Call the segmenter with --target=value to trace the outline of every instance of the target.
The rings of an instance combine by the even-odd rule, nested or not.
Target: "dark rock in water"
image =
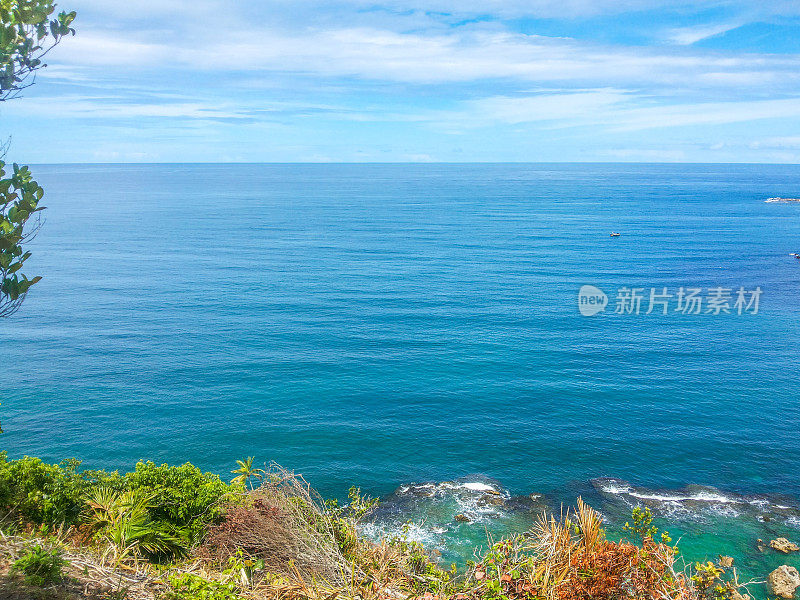
[[[477,500],[477,505],[481,507],[492,506],[503,506],[506,502],[504,498],[500,496],[493,496],[488,494],[481,497]]]
[[[719,556],[718,563],[720,567],[725,568],[731,568],[734,563],[734,558],[727,556]]]
[[[779,552],[786,554],[799,551],[800,550],[800,546],[792,542],[785,538],[778,538],[771,541],[769,547]]]
[[[762,539],[757,539],[756,542],[756,548],[757,548],[759,552],[765,552],[766,548],[765,549],[764,543]]]
[[[783,565],[769,574],[767,581],[767,588],[770,595],[777,596],[789,600],[795,598],[795,591],[800,585],[800,574],[796,568],[787,565]]]
[[[462,513],[463,514],[457,514],[455,517],[455,521],[462,522],[471,522],[471,520],[469,517]]]

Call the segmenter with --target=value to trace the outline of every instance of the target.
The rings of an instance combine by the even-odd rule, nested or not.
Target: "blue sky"
[[[800,162],[800,2],[776,0],[376,0],[191,0],[62,0],[60,8],[78,10],[77,36],[64,42],[50,57],[48,68],[22,99],[0,104],[0,134],[11,137],[10,158],[30,163],[59,162],[531,161]]]

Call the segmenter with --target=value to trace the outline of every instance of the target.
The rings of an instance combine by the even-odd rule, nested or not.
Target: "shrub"
[[[193,542],[199,541],[205,530],[206,525],[219,521],[223,512],[226,498],[234,492],[244,491],[243,485],[228,485],[216,475],[202,472],[199,468],[189,463],[180,466],[157,465],[150,461],[137,463],[134,471],[123,476],[125,489],[149,500],[148,511],[153,519],[187,531],[189,538]]]
[[[143,556],[153,559],[185,556],[188,552],[186,532],[167,523],[153,520],[150,511],[149,498],[142,497],[140,493],[129,491],[119,492],[109,488],[99,487],[93,490],[87,500],[88,510],[85,518],[87,523],[107,545],[106,555],[112,555],[117,563],[131,556],[138,557]]]
[[[205,552],[223,565],[242,551],[245,557],[263,561],[267,570],[274,575],[298,576],[308,582],[318,578],[340,585],[345,585],[353,567],[340,550],[332,517],[325,512],[323,502],[301,477],[275,467],[265,476],[263,485],[249,493],[246,504],[230,508],[221,523],[211,528],[205,543]]]
[[[543,517],[531,533],[496,543],[475,567],[471,575],[476,584],[470,591],[470,596],[488,599],[539,597],[551,600],[617,600],[621,598],[688,600],[692,598],[691,586],[683,574],[677,574],[673,568],[675,549],[665,544],[653,542],[649,523],[643,523],[638,533],[645,533],[641,547],[624,541],[617,543],[606,540],[599,515],[579,499],[577,512],[560,521]]]
[[[63,579],[62,568],[67,564],[58,550],[54,549],[49,551],[37,544],[31,548],[12,565],[12,571],[21,573],[24,577],[25,582],[31,585],[42,586],[59,582]]]
[[[193,574],[187,573],[169,578],[170,589],[164,596],[165,600],[237,600],[239,596],[235,585],[230,583],[222,583],[208,580]]]
[[[50,525],[61,523],[74,524],[83,508],[82,496],[87,486],[86,482],[76,470],[80,463],[76,460],[67,460],[57,464],[48,464],[37,458],[28,457],[8,462],[4,452],[0,457],[0,506],[14,510],[28,521]]]

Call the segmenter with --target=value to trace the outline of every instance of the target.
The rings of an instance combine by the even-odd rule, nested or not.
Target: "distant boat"
[[[792,257],[796,258],[796,259],[800,260],[800,254],[794,253],[793,253],[788,254]]]
[[[781,203],[800,202],[800,198],[792,198],[772,197],[774,198],[769,198],[764,202],[769,203]]]
[[[611,232],[610,236],[613,237],[618,237],[622,234],[615,232]]]

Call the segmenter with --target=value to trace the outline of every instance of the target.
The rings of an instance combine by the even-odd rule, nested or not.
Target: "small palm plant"
[[[253,466],[254,457],[249,457],[244,460],[237,460],[236,462],[239,466],[238,468],[231,471],[231,473],[236,475],[231,482],[233,484],[249,484],[252,490],[252,479],[262,480],[266,473],[264,469],[258,468]]]
[[[101,538],[108,544],[104,558],[112,558],[117,565],[127,558],[152,557],[163,555],[182,556],[187,552],[185,541],[188,533],[164,523],[153,520],[149,512],[150,499],[132,491],[120,492],[102,487],[95,490],[87,500],[87,521],[97,529]]]

